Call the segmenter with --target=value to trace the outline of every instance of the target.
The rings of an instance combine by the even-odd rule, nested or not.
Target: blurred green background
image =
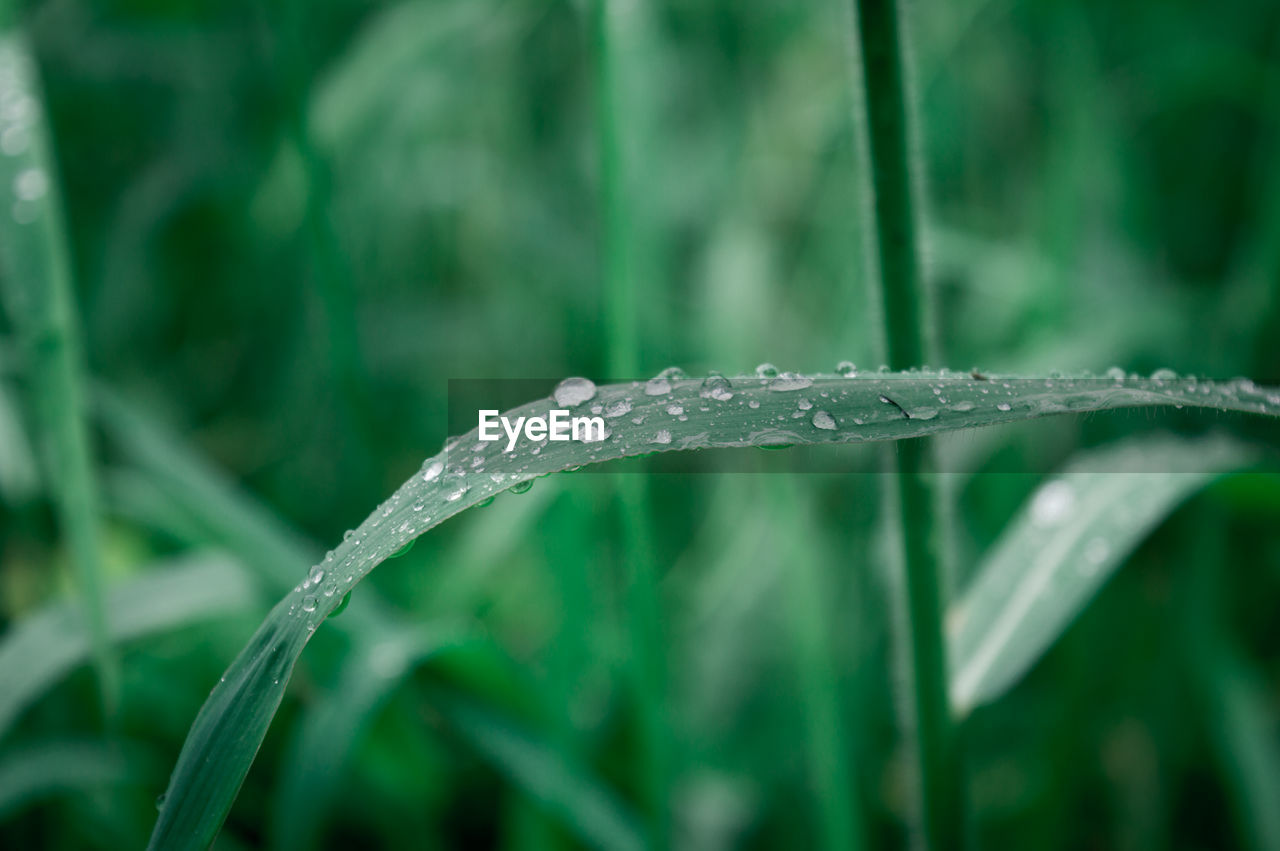
[[[185,567],[151,602],[174,623],[123,643],[120,711],[105,727],[90,666],[76,664],[15,717],[0,741],[0,847],[123,848],[145,845],[169,771],[201,701],[274,600],[445,441],[449,378],[636,379],[676,363],[690,373],[750,371],[761,360],[800,371],[830,371],[842,358],[875,367],[877,321],[868,306],[868,208],[847,2],[612,2],[613,96],[621,166],[610,179],[626,217],[638,375],[608,375],[617,333],[601,210],[600,99],[589,3],[498,0],[223,2],[45,0],[19,14],[39,61],[62,185],[90,381],[116,401],[91,419],[104,499],[103,557],[109,586]],[[587,841],[593,791],[605,787],[639,821],[664,821],[673,846],[698,849],[815,847],[854,794],[877,848],[908,842],[910,782],[895,709],[874,476],[655,474],[622,499],[617,475],[561,475],[457,518],[375,572],[350,605],[462,640],[422,661],[361,637],[362,616],[349,614],[318,631],[216,847],[571,848]],[[946,366],[1032,374],[1125,368],[1280,381],[1280,4],[1179,0],[923,0],[908,6],[927,252]],[[1261,475],[1227,480],[1193,499],[1157,530],[1024,683],[965,725],[974,833],[985,848],[1261,848],[1280,807],[1280,479]],[[1159,430],[1251,429],[1237,417],[1125,412],[986,430],[948,443],[963,459],[951,560],[961,583],[1043,475],[1087,447]],[[34,448],[39,438],[8,318],[0,320],[0,643],[36,611],[73,602],[66,557]],[[639,560],[659,575],[657,631],[639,647],[630,579]],[[547,798],[571,763],[587,778]]]

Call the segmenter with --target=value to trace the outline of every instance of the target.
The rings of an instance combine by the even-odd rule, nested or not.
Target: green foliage
[[[213,843],[219,848],[842,848],[966,842],[976,848],[1276,847],[1279,548],[1274,389],[1280,375],[1280,206],[1274,41],[1280,19],[1270,4],[968,2],[779,4],[413,0],[254,4],[33,2],[0,6],[6,54],[32,57],[0,103],[0,597],[0,847],[112,848]],[[490,408],[541,397],[564,375],[593,375],[600,409],[631,399],[606,441],[505,454],[455,437],[476,424],[450,393],[453,378],[538,379]],[[911,680],[933,685],[936,729],[955,724],[963,777],[932,772],[961,797],[966,835],[926,830],[920,779],[938,750],[919,735]],[[689,378],[652,397],[644,379],[670,364],[733,373],[768,359],[813,383],[779,391],[749,373],[717,397]],[[900,503],[884,456],[935,469]],[[920,648],[949,646],[952,682],[905,651]],[[95,670],[119,672],[116,709],[104,717]],[[938,560],[935,571],[899,571],[903,544]],[[1066,484],[1074,495],[1061,526],[1037,526]],[[905,617],[909,578],[918,590],[914,633]]]

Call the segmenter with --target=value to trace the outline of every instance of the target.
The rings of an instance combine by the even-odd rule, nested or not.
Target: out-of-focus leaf
[[[569,762],[562,753],[545,745],[507,719],[456,696],[437,694],[432,703],[465,740],[527,794],[556,815],[593,847],[622,851],[645,848],[643,835],[635,819],[604,786],[582,767]]]
[[[955,713],[963,717],[975,706],[994,699],[1014,684],[1067,628],[1103,584],[1142,540],[1187,497],[1220,475],[1248,464],[1254,455],[1243,446],[1225,439],[1187,440],[1163,439],[1128,443],[1088,454],[1040,487],[994,547],[965,593],[950,609],[947,619],[951,674],[951,698]]]
[[[109,632],[113,641],[122,642],[156,632],[251,609],[257,599],[256,589],[240,564],[225,555],[199,554],[158,565],[110,590],[106,596]],[[58,602],[15,623],[0,643],[0,725],[1,738],[22,710],[48,688],[88,657],[89,643],[81,611],[67,602]]]
[[[287,849],[315,848],[324,831],[326,808],[333,799],[343,767],[352,749],[410,670],[464,640],[461,629],[424,627],[405,627],[372,641],[364,640],[347,654],[332,693],[319,697],[302,719],[284,765],[273,824],[273,847]]]
[[[88,790],[127,781],[139,774],[137,760],[118,744],[93,741],[68,741],[64,740],[25,745],[0,755],[0,820],[38,799],[67,791]]]
[[[1280,848],[1280,772],[1280,747],[1273,698],[1268,694],[1265,682],[1234,649],[1219,640],[1213,644],[1216,650],[1200,667],[1200,692],[1208,707],[1209,732],[1223,775],[1227,780],[1245,844],[1255,851]]]

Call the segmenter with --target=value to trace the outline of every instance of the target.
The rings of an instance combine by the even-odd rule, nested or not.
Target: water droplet
[[[423,468],[421,477],[424,482],[430,482],[439,477],[443,469],[443,463],[437,459],[426,463]]]
[[[660,375],[647,381],[644,387],[645,394],[649,396],[658,396],[668,394],[671,390],[671,384],[668,379]]]
[[[846,377],[856,377],[857,373],[857,368],[855,364],[850,361],[845,360],[839,362],[836,367],[836,372],[840,375]]]
[[[155,800],[155,806],[158,811],[163,809],[167,801],[168,793],[167,791],[159,796]]]
[[[837,426],[836,422],[832,416],[827,412],[823,410],[817,410],[812,417],[812,424],[817,428],[825,430],[835,430]]]
[[[760,403],[757,399],[752,399],[748,401],[748,406],[753,409],[756,409],[760,407]]]
[[[802,411],[810,410],[813,406],[811,402],[806,398],[801,397],[797,402],[797,407]]]
[[[336,617],[346,610],[350,602],[351,596],[351,591],[348,591],[343,597],[339,604],[329,615],[330,618]]]
[[[1117,383],[1121,382],[1125,379],[1126,375],[1125,371],[1121,368],[1117,366],[1113,366],[1107,370],[1105,374],[1107,378],[1111,379]]]
[[[343,538],[344,542],[353,542],[358,543],[356,538],[356,534],[354,529],[349,529],[344,532]]]
[[[496,497],[492,495],[477,503],[475,507],[481,508],[486,507],[493,503]]]
[[[1006,412],[1011,411],[1012,406],[1006,402],[1001,402],[996,406],[999,411]]]
[[[516,494],[522,494],[528,492],[533,486],[533,479],[528,479],[512,485],[509,489],[510,492]]]
[[[303,598],[301,606],[302,610],[306,612],[313,612],[316,610],[318,602],[316,597],[312,595],[308,595]]]
[[[951,405],[950,409],[957,412],[966,412],[974,410],[975,406],[973,402],[967,401],[961,401]]]
[[[1030,510],[1031,521],[1034,525],[1042,527],[1058,524],[1064,519],[1071,509],[1075,500],[1075,492],[1067,482],[1057,478],[1044,486],[1034,496]]]
[[[311,585],[319,585],[324,579],[326,574],[323,568],[318,565],[311,567],[308,578]]]
[[[388,555],[388,558],[397,558],[403,556],[411,550],[416,540],[417,539],[411,539],[398,549],[392,553]]]
[[[684,408],[680,405],[673,404],[668,406],[666,409],[667,413],[672,416],[679,416],[684,414]]]
[[[664,445],[672,443],[672,436],[670,430],[662,429],[651,439],[650,443]]]
[[[588,427],[581,429],[578,435],[579,442],[587,444],[594,443],[598,443],[608,439],[612,435],[612,431],[606,424],[603,429],[598,429],[594,427]]]
[[[591,380],[580,377],[571,377],[565,379],[558,384],[553,393],[556,404],[565,408],[575,407],[588,401],[596,395],[596,386]]]
[[[1176,380],[1178,377],[1177,373],[1171,369],[1166,368],[1162,368],[1154,371],[1151,375],[1151,379],[1158,384],[1162,384],[1167,381]]]
[[[701,398],[709,398],[718,401],[727,401],[733,398],[730,381],[722,375],[713,373],[704,380],[700,392]]]
[[[425,500],[419,499],[412,504],[411,509],[414,513],[421,512],[425,507]]]
[[[445,497],[446,501],[451,502],[455,502],[460,499],[470,489],[466,484],[461,484],[446,494]]]
[[[632,404],[630,400],[625,398],[612,401],[606,405],[603,412],[604,417],[609,418],[615,418],[624,415],[632,410]]]
[[[780,374],[768,382],[767,389],[774,392],[791,392],[812,386],[812,379],[795,373],[786,372]]]
[[[930,420],[936,418],[939,413],[937,409],[929,407],[920,407],[909,410],[908,414],[910,419]]]
[[[770,363],[765,362],[758,365],[755,370],[756,377],[763,379],[776,377],[779,373],[777,367]]]

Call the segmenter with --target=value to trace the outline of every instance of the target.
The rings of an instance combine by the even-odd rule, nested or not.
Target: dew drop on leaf
[[[845,360],[839,362],[836,367],[836,372],[840,375],[846,377],[856,377],[857,371],[856,365],[850,361]]]
[[[565,379],[558,384],[553,393],[553,397],[558,405],[566,408],[578,406],[592,399],[596,394],[596,386],[591,380],[580,377],[571,377]]]
[[[812,379],[802,375],[788,372],[780,374],[767,383],[767,390],[775,392],[790,392],[806,388],[812,385]]]
[[[720,374],[712,374],[703,381],[700,392],[701,398],[709,398],[718,401],[727,401],[733,398],[733,394],[729,380]]]
[[[827,412],[822,410],[817,410],[812,417],[812,424],[817,428],[825,430],[835,430],[837,425],[833,417]]]
[[[604,418],[616,418],[632,411],[632,403],[627,399],[618,399],[606,405],[603,411]]]
[[[529,479],[516,483],[509,488],[510,493],[521,494],[528,492],[533,486],[533,479]]]

